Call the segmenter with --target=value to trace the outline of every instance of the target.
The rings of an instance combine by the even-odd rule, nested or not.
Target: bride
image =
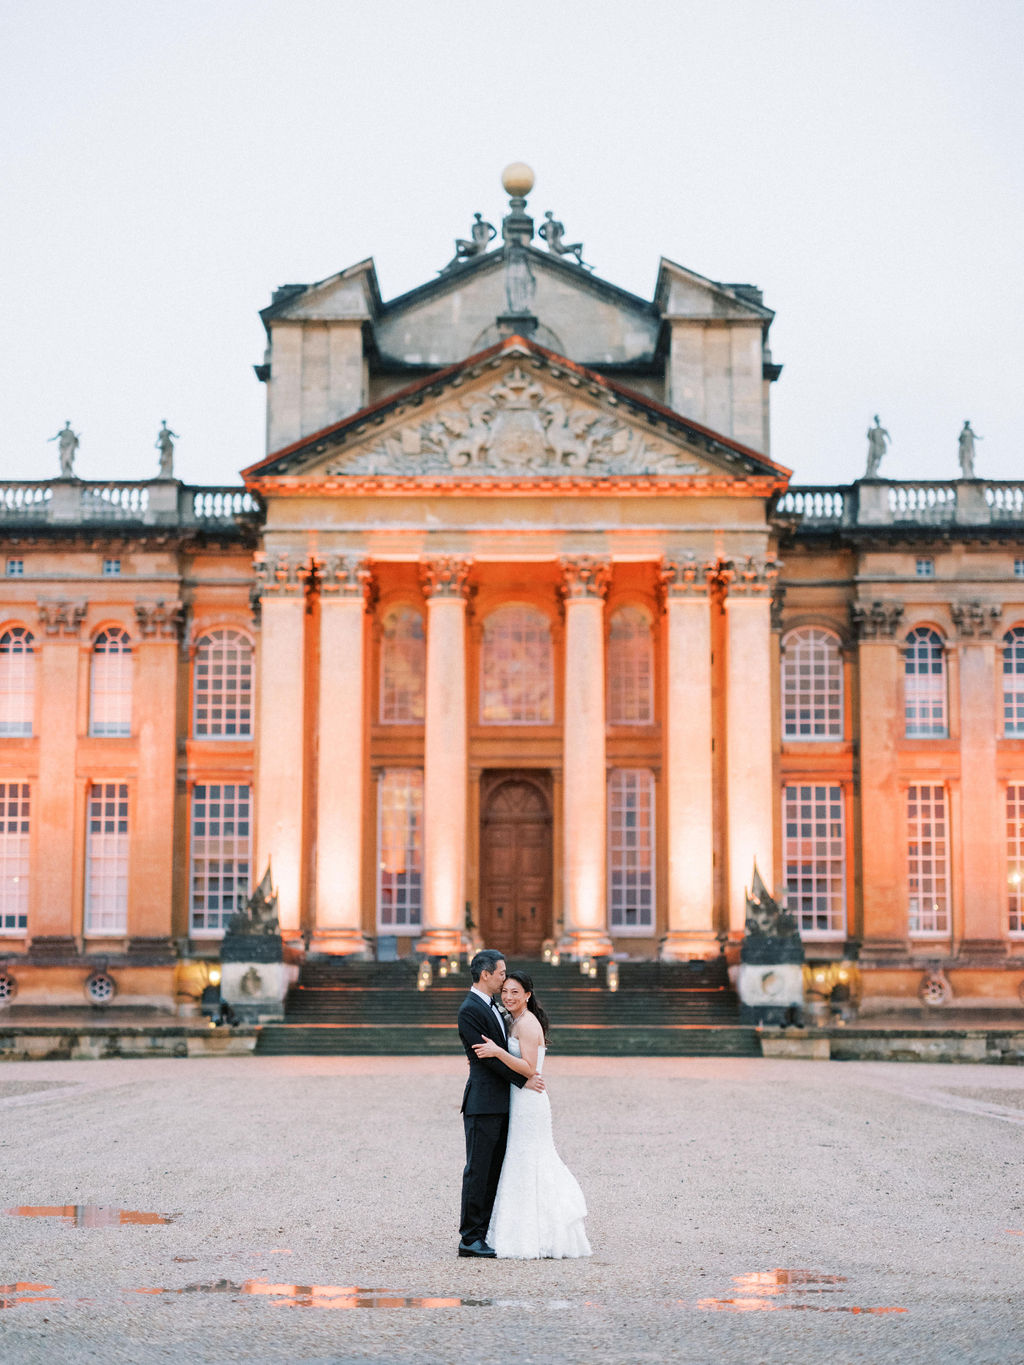
[[[588,1210],[577,1181],[558,1156],[553,1140],[550,1104],[547,1093],[512,1088],[508,1140],[487,1238],[499,1258],[529,1259],[579,1257],[592,1254],[583,1225]],[[534,997],[532,980],[525,972],[513,971],[507,974],[501,993],[502,1002],[512,1017],[508,1051],[489,1039],[474,1048],[478,1057],[495,1057],[527,1078],[541,1071],[544,1061],[548,1019]]]

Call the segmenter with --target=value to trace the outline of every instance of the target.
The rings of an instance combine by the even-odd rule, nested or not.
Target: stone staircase
[[[516,963],[532,975],[538,996],[553,1021],[549,1047],[562,1055],[675,1056],[761,1056],[757,1030],[739,1024],[737,1000],[729,984],[723,958],[707,964],[621,963],[619,991],[611,993],[604,984],[604,965],[597,980],[582,977],[577,964]],[[264,1055],[457,1055],[462,1052],[455,1025],[458,1008],[471,983],[466,966],[422,992],[417,989],[417,962],[361,963],[337,957],[308,960],[286,1001],[284,1023],[263,1025],[255,1051]]]

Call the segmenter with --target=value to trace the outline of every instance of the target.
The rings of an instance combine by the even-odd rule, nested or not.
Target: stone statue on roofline
[[[563,223],[555,219],[552,211],[545,211],[546,222],[541,225],[538,231],[539,235],[545,242],[549,252],[558,256],[572,256],[579,265],[589,269],[582,260],[583,242],[570,244],[563,241],[565,231]]]
[[[964,424],[958,439],[958,456],[961,474],[961,478],[965,480],[972,480],[976,477],[974,468],[975,448],[975,441],[984,439],[972,430],[970,420],[965,420]]]
[[[160,451],[159,466],[159,477],[164,480],[173,478],[174,439],[178,439],[178,434],[170,430],[164,418],[154,447]]]
[[[469,239],[455,239],[455,255],[444,269],[450,270],[463,261],[477,257],[485,253],[490,243],[497,235],[497,230],[493,225],[483,219],[481,213],[477,212],[474,216]]]
[[[746,894],[746,921],[737,981],[741,1022],[761,1024],[785,1024],[799,1019],[803,1003],[803,972],[804,950],[796,918],[780,906],[763,882],[755,861],[750,889]]]
[[[891,441],[890,433],[881,426],[879,415],[875,413],[874,420],[874,426],[867,430],[868,450],[867,466],[864,477],[868,479],[873,479],[879,477],[879,470],[882,460]]]
[[[52,437],[48,438],[48,442],[57,441],[60,465],[60,478],[74,478],[74,458],[79,445],[79,437],[71,428],[70,420],[67,420],[64,427]]]

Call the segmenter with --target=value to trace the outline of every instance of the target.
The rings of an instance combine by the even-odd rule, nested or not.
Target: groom
[[[466,1143],[466,1165],[463,1173],[459,1257],[495,1257],[495,1251],[485,1242],[505,1152],[509,1123],[510,1085],[543,1092],[544,1082],[538,1074],[527,1080],[495,1057],[477,1058],[472,1047],[484,1041],[484,1034],[504,1047],[508,1047],[504,1021],[495,1004],[506,975],[506,961],[500,952],[485,949],[477,953],[469,963],[473,984],[458,1013],[459,1034],[465,1048],[470,1068],[462,1105]]]

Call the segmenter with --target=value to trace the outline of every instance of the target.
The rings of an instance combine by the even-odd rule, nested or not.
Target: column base
[[[662,940],[659,949],[659,959],[666,962],[716,959],[721,954],[722,946],[717,935],[712,930],[670,930]]]
[[[578,961],[586,957],[610,957],[613,950],[612,942],[609,936],[601,931],[580,929],[568,931],[559,942],[559,949],[562,955]]]
[[[373,950],[370,941],[362,931],[357,929],[324,927],[314,929],[311,934],[306,954],[315,955],[348,956],[366,960],[373,960]]]
[[[461,956],[467,953],[472,954],[472,946],[465,934],[456,929],[435,928],[426,930],[421,938],[414,943],[414,951],[422,957],[452,957]]]

